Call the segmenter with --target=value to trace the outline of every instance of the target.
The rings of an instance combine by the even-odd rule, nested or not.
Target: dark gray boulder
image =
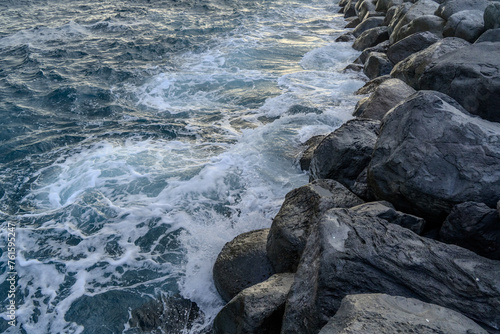
[[[226,334],[230,333],[239,334],[254,334],[279,333],[281,329],[281,324],[284,311],[286,298],[294,279],[294,275],[289,273],[274,275],[265,281],[243,290],[234,298],[219,312],[214,321],[213,326],[213,334]]]
[[[342,301],[338,311],[318,334],[347,334],[400,333],[439,334],[447,333],[452,334],[464,333],[471,334],[485,334],[489,333],[471,320],[459,313],[447,308],[432,304],[426,303],[416,299],[384,294],[360,294],[346,296]]]
[[[356,37],[360,36],[363,32],[369,29],[381,26],[384,22],[384,18],[382,17],[370,17],[362,22],[354,29],[352,33]]]
[[[355,7],[357,0],[350,0],[344,8],[344,17],[347,18],[353,17],[357,16],[356,12]]]
[[[352,17],[348,24],[344,27],[347,28],[355,28],[362,22],[356,17]]]
[[[335,39],[335,42],[351,42],[355,40],[355,39],[354,35],[350,32],[346,32]]]
[[[438,41],[440,38],[433,33],[426,31],[422,32],[415,33],[397,42],[389,47],[387,51],[387,55],[390,60],[395,64],[403,60],[409,56],[426,48]]]
[[[425,225],[425,220],[422,218],[395,210],[394,206],[390,203],[385,201],[379,201],[375,202],[369,202],[351,208],[350,211],[356,214],[372,217],[377,217],[386,221],[389,223],[398,225],[408,229],[419,235],[424,231]]]
[[[385,81],[391,79],[391,75],[385,75],[373,79],[369,81],[362,87],[355,92],[356,95],[361,95],[373,93],[380,84]]]
[[[425,16],[434,15],[435,10],[440,6],[432,0],[419,0],[410,6],[402,17],[401,15],[391,21],[392,32],[390,34],[390,40],[392,44],[408,36],[412,33],[426,30],[415,30],[415,28],[412,28],[412,32],[409,32],[409,24],[415,27],[415,23],[411,24],[412,21],[419,19]]]
[[[305,106],[303,105],[297,104],[292,106],[287,110],[287,114],[291,115],[300,114],[307,114],[309,113],[322,114],[323,111],[320,109],[312,107]]]
[[[400,79],[405,82],[410,86],[416,89],[420,89],[419,82],[420,78],[428,67],[433,63],[433,61],[441,59],[446,54],[463,48],[470,45],[470,43],[460,38],[448,37],[450,38],[445,38],[433,44],[429,47],[408,57],[396,64],[391,72],[391,76]]]
[[[441,241],[454,244],[469,249],[482,256],[496,260],[500,260],[500,218],[497,210],[489,207],[482,203],[469,202],[465,202],[454,207],[442,226],[439,236]]]
[[[363,73],[370,79],[373,79],[377,77],[390,74],[393,68],[393,64],[384,53],[376,52],[371,52],[368,57],[364,65]]]
[[[388,32],[388,28],[384,26],[378,27],[366,30],[355,40],[352,47],[356,50],[361,51],[369,47],[372,47],[385,41],[388,40],[389,36]]]
[[[459,12],[469,10],[478,10],[484,13],[484,11],[490,2],[489,0],[445,0],[439,7],[436,11],[435,14],[447,20],[453,15]]]
[[[493,1],[489,3],[484,12],[484,17],[485,29],[493,29],[500,28],[500,3],[496,1]]]
[[[492,29],[488,30],[481,35],[475,42],[475,44],[486,42],[500,42],[500,28],[494,28],[496,29]]]
[[[386,113],[391,109],[411,95],[416,92],[414,89],[399,79],[389,79],[382,82],[368,98],[357,106],[353,114],[355,116],[377,120],[381,120]]]
[[[389,41],[387,40],[381,43],[380,43],[375,46],[364,49],[360,56],[358,57],[357,61],[362,64],[365,64],[371,53],[376,52],[385,54],[388,49],[390,45]]]
[[[484,24],[483,15],[483,11],[475,10],[466,10],[453,14],[448,20],[444,28],[443,33],[443,37],[458,37],[466,40],[472,43],[476,41],[479,36],[485,31]]]
[[[443,56],[442,58],[435,60],[422,76],[419,83],[420,89],[426,89],[439,91],[452,97],[456,100],[469,112],[491,121],[500,122],[500,59],[499,55],[500,47],[500,43],[481,43],[471,45]]]
[[[286,195],[285,200],[279,212],[274,219],[271,228],[267,242],[267,252],[276,272],[294,272],[296,269],[310,230],[316,223],[317,216],[321,214],[328,209],[336,207],[352,207],[363,203],[363,201],[338,182],[333,180],[316,180],[309,184],[293,190]]]
[[[377,138],[377,132],[380,125],[379,121],[364,119],[354,119],[347,122],[323,139],[314,152],[311,162],[310,171],[312,179],[333,179],[339,182],[348,188],[353,185],[360,173],[368,166]]]
[[[416,18],[406,25],[401,27],[397,33],[391,35],[390,43],[395,43],[413,34],[420,32],[431,32],[439,37],[443,37],[443,32],[446,22],[445,20],[437,16],[433,15],[424,15]]]
[[[388,10],[392,7],[401,5],[403,2],[403,0],[378,0],[376,4],[376,6],[375,10],[378,11],[386,12]]]
[[[262,229],[241,234],[225,245],[219,254],[213,268],[213,277],[216,288],[223,300],[227,302],[244,289],[251,286],[264,281],[274,274],[271,262],[267,256],[266,247],[269,229]]]
[[[356,6],[357,14],[358,18],[362,21],[371,13],[375,13],[376,11],[376,0],[361,0],[357,2]]]
[[[310,167],[310,163],[313,156],[315,150],[318,145],[326,136],[327,135],[318,135],[311,138],[304,143],[304,145],[306,148],[301,154],[299,161],[301,169],[303,170],[308,171]]]
[[[389,36],[393,31],[395,26],[399,21],[405,14],[411,6],[413,4],[406,2],[399,5],[390,7],[387,11],[383,25],[388,26]]]
[[[478,201],[494,207],[500,196],[500,125],[476,117],[470,116],[456,101],[444,94],[433,91],[419,91],[390,111],[384,119],[374,153],[368,169],[368,177],[369,185],[376,198],[389,201],[402,211],[411,212],[430,221],[443,221],[455,204],[469,201]]]
[[[500,275],[500,262],[484,258],[466,249],[418,236],[409,230],[376,218],[357,215],[346,209],[331,209],[323,215],[309,237],[288,298],[281,333],[317,333],[339,309],[342,299],[348,295],[366,293],[388,293],[392,295],[413,298],[445,307],[459,312],[495,333],[499,333],[500,323],[500,285],[497,280]]]

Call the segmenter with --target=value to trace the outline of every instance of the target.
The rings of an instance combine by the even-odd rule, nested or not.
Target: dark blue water
[[[206,316],[203,325],[192,330],[195,334],[207,326],[222,304],[212,284],[211,269],[221,247],[239,233],[268,226],[288,191],[307,182],[308,176],[298,169],[297,159],[301,144],[313,135],[330,132],[348,119],[356,101],[351,93],[364,83],[355,73],[342,73],[342,69],[357,56],[347,43],[333,43],[344,23],[335,4],[324,0],[261,1],[135,0],[98,1],[4,0],[0,5],[0,218],[2,222],[1,246],[7,244],[9,222],[16,229],[16,327],[8,326],[7,247],[0,249],[0,295],[0,333],[133,333],[128,324],[131,310],[160,295],[179,293],[197,303]],[[322,113],[286,113],[290,107],[297,104],[320,109]]]

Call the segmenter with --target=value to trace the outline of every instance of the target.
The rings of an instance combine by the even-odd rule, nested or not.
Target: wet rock
[[[265,281],[245,289],[234,298],[219,312],[214,321],[213,328],[213,334],[220,334],[235,333],[242,334],[279,333],[281,329],[281,324],[284,311],[286,298],[294,279],[294,275],[289,273],[274,275]]]
[[[345,73],[349,71],[355,72],[359,72],[363,71],[364,67],[362,64],[349,64],[349,65],[345,67],[342,71],[342,73]]]
[[[251,286],[264,281],[275,273],[271,263],[267,255],[266,246],[269,229],[262,229],[241,234],[225,245],[218,256],[213,269],[213,277],[216,288],[220,295],[226,302],[230,300],[244,289]]]
[[[389,79],[381,83],[375,90],[371,96],[367,98],[367,100],[357,106],[353,114],[355,116],[377,120],[381,120],[386,113],[391,109],[411,95],[416,92],[415,90],[399,79]]]
[[[384,18],[382,17],[372,17],[365,20],[356,27],[352,32],[355,37],[358,37],[366,30],[381,26],[384,22]]]
[[[378,11],[386,12],[390,8],[394,6],[398,6],[402,4],[403,2],[403,0],[378,0],[376,6],[375,10]]]
[[[475,44],[486,42],[500,42],[500,28],[495,28],[497,29],[492,29],[488,30],[481,35],[475,42]]]
[[[447,243],[451,243],[469,249],[482,256],[496,260],[500,260],[500,218],[497,210],[490,208],[483,203],[467,202],[455,206],[445,221],[440,231],[440,240]]]
[[[420,88],[440,91],[452,97],[456,100],[469,112],[491,121],[500,122],[500,57],[497,56],[500,49],[500,43],[480,43],[471,45],[446,55],[434,61],[432,65],[422,76],[420,80]]]
[[[468,201],[478,201],[494,207],[500,196],[500,172],[498,168],[500,161],[500,125],[476,117],[470,116],[456,101],[444,94],[433,91],[419,91],[393,109],[385,117],[368,171],[369,187],[378,199],[389,201],[402,211],[412,213],[431,221],[443,221],[454,205]]]
[[[484,258],[470,251],[453,245],[449,245],[419,236],[409,230],[374,217],[367,217],[354,214],[347,209],[331,209],[323,215],[309,237],[288,298],[281,333],[317,333],[338,310],[342,299],[348,295],[367,293],[383,293],[421,300],[455,310],[475,321],[480,325],[497,332],[494,328],[500,328],[500,286],[497,281],[500,274],[500,262]]]
[[[360,19],[356,17],[349,21],[349,23],[344,27],[347,28],[354,28],[362,22],[359,20]]]
[[[431,0],[420,0],[413,4],[409,7],[405,6],[401,6],[401,13],[404,13],[404,15],[399,15],[394,17],[390,25],[391,27],[390,40],[392,44],[400,40],[405,37],[409,36],[411,33],[403,34],[409,29],[408,26],[411,22],[424,16],[434,15],[435,10],[440,6],[435,2]],[[413,29],[413,33],[418,32],[424,30],[414,31]]]
[[[484,21],[485,29],[493,29],[500,28],[500,3],[496,1],[493,1],[489,3],[484,12]]]
[[[369,29],[364,32],[354,41],[353,46],[355,50],[361,51],[367,48],[372,47],[385,41],[389,38],[388,32],[388,28],[384,26],[380,27]]]
[[[473,10],[466,10],[453,14],[448,20],[444,28],[443,32],[443,36],[448,37],[458,37],[466,40],[472,43],[484,32],[484,28],[483,11]]]
[[[432,62],[441,58],[446,54],[470,45],[470,43],[462,39],[449,37],[441,40],[433,44],[429,47],[408,57],[396,64],[391,73],[392,77],[400,79],[405,82],[410,86],[416,89],[420,89],[419,82],[420,78]]]
[[[403,4],[396,6],[390,7],[386,14],[384,25],[388,26],[389,35],[393,33],[394,29],[396,26],[403,18],[410,8],[411,8],[412,4],[408,2],[404,2]]]
[[[390,74],[394,66],[387,56],[383,53],[377,52],[371,52],[366,61],[364,65],[363,73],[370,79],[373,79],[377,77]]]
[[[303,114],[313,113],[318,114],[322,114],[323,111],[320,109],[306,106],[297,104],[292,106],[287,110],[287,114],[292,115],[304,113]]]
[[[383,82],[392,78],[391,77],[390,75],[385,75],[373,79],[368,82],[362,87],[355,92],[356,95],[360,95],[373,93],[378,86]]]
[[[362,21],[365,20],[366,16],[370,14],[371,13],[375,13],[376,11],[376,0],[363,0],[358,2],[356,6],[357,14],[358,18]]]
[[[303,152],[299,160],[301,169],[307,171],[310,167],[310,163],[313,156],[315,150],[318,145],[326,136],[324,135],[319,135],[311,138],[304,143],[304,146],[308,147],[303,151]]]
[[[390,46],[387,51],[387,55],[390,60],[395,64],[405,59],[411,55],[417,52],[421,51],[430,46],[439,40],[439,37],[432,33],[427,31],[415,33],[405,38]]]
[[[391,43],[395,43],[415,33],[422,32],[431,32],[439,37],[443,37],[443,32],[446,22],[445,20],[437,16],[433,15],[424,15],[416,18],[400,28],[397,32],[392,34],[390,39]]]
[[[398,225],[408,229],[420,235],[424,231],[425,225],[425,220],[422,218],[395,210],[394,206],[390,203],[385,201],[379,201],[375,202],[368,202],[352,208],[349,210],[356,214],[372,217],[377,217],[386,221],[389,223]]]
[[[296,269],[310,230],[316,223],[317,216],[321,214],[328,209],[336,207],[352,207],[363,203],[363,201],[338,182],[333,180],[316,180],[309,184],[293,190],[286,195],[285,200],[279,212],[273,221],[267,242],[267,252],[276,272],[294,272]]]
[[[385,54],[388,49],[390,45],[389,41],[387,40],[372,47],[364,49],[360,56],[358,58],[360,64],[365,64],[368,58],[372,52],[376,52],[383,53]]]
[[[311,162],[310,170],[312,179],[332,179],[339,182],[348,188],[353,185],[359,174],[368,166],[377,138],[377,132],[380,125],[379,121],[363,119],[354,119],[347,122],[323,139],[314,152]]]
[[[355,39],[354,35],[350,32],[347,32],[343,34],[334,40],[336,41],[334,42],[350,42],[355,40]]]
[[[445,0],[439,7],[436,11],[435,14],[447,20],[453,15],[459,12],[469,10],[478,10],[483,12],[491,1],[485,0]]]
[[[410,333],[417,332],[421,334],[464,333],[473,334],[485,334],[489,333],[474,322],[461,314],[450,309],[436,305],[423,302],[413,298],[407,298],[382,294],[360,294],[356,295],[349,295],[344,298],[337,313],[318,334],[348,334],[357,333],[361,334],[376,333]]]
[[[344,8],[344,17],[347,18],[353,17],[357,16],[356,12],[355,7],[357,0],[350,0]]]

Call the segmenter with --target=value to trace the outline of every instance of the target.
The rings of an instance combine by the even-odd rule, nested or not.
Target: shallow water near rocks
[[[131,310],[158,296],[179,293],[197,303],[206,316],[203,324],[191,330],[192,334],[203,332],[223,305],[212,283],[211,269],[221,247],[237,235],[250,230],[269,227],[287,192],[308,182],[308,176],[299,169],[296,157],[302,143],[314,135],[328,133],[349,119],[357,99],[351,93],[363,85],[363,77],[353,72],[342,73],[342,69],[359,55],[346,43],[333,43],[346,25],[335,4],[325,0],[261,1],[175,1],[79,0],[75,1],[27,0],[0,3],[0,195],[1,245],[6,245],[8,222],[16,225],[17,326],[9,327],[5,302],[1,305],[0,332],[11,333],[126,333]],[[0,258],[0,300],[7,300],[7,249],[2,246]],[[316,112],[286,112],[298,104]]]

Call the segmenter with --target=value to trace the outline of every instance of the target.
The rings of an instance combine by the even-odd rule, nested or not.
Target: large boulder
[[[456,50],[458,50],[470,45],[470,43],[460,38],[455,38],[451,37],[449,38],[445,38],[433,44],[429,47],[408,57],[397,64],[395,66],[391,72],[391,76],[402,80],[415,89],[420,89],[419,84],[420,78],[425,71],[432,63],[432,62],[441,58],[446,54]]]
[[[375,13],[376,12],[375,7],[376,9],[376,0],[361,0],[357,2],[356,6],[357,14],[358,18],[362,21],[371,13]]]
[[[388,293],[392,295],[418,299],[457,311],[497,333],[500,326],[500,285],[497,280],[500,275],[500,262],[486,259],[466,249],[418,236],[409,230],[376,218],[356,215],[346,209],[332,209],[325,213],[310,235],[288,298],[281,333],[317,333],[339,309],[342,299],[348,295],[366,293]]]
[[[289,273],[274,275],[267,280],[242,291],[234,298],[219,312],[214,321],[213,326],[213,334],[225,334],[229,333],[240,334],[252,334],[279,333],[281,329],[281,324],[285,306],[286,299],[294,279],[294,275]]]
[[[447,308],[432,304],[426,303],[416,299],[384,294],[360,294],[346,296],[342,301],[338,311],[318,334],[342,334],[403,333],[436,334],[448,333],[486,334],[489,333],[471,320],[459,313]]]
[[[310,169],[310,164],[314,154],[314,152],[319,144],[326,136],[327,135],[318,135],[312,137],[305,142],[304,145],[307,148],[301,153],[299,161],[301,169],[307,171]]]
[[[385,12],[391,8],[391,7],[401,5],[403,2],[403,0],[378,0],[376,4],[376,6],[375,10],[378,11]]]
[[[380,84],[385,81],[391,79],[391,75],[387,75],[379,77],[373,79],[369,81],[362,87],[355,92],[356,95],[360,95],[369,94],[373,93]]]
[[[326,137],[317,147],[312,157],[310,170],[312,179],[333,179],[339,182],[348,188],[353,185],[360,173],[368,166],[377,138],[377,132],[380,125],[379,121],[364,119],[354,119],[347,122]]]
[[[421,77],[419,85],[421,89],[427,89],[440,91],[452,97],[456,100],[469,112],[491,121],[500,122],[500,58],[498,55],[500,48],[500,43],[477,43],[448,54],[433,62]]]
[[[401,35],[402,31],[405,31],[409,28],[406,26],[416,19],[425,16],[430,15],[434,15],[434,13],[439,6],[440,5],[432,0],[419,0],[413,4],[409,7],[405,6],[399,6],[404,7],[401,12],[404,12],[404,15],[399,15],[393,18],[393,23],[392,21],[390,25],[392,29],[390,34],[390,38],[391,44],[405,37],[409,36],[409,33],[405,36]]]
[[[466,10],[453,14],[448,20],[444,28],[443,32],[443,36],[448,37],[458,37],[466,40],[472,43],[476,41],[479,36],[484,32],[485,28],[484,29],[483,11],[475,10]]]
[[[447,20],[453,15],[459,12],[469,10],[478,10],[484,13],[484,11],[490,2],[489,0],[445,0],[439,7],[436,11],[435,14]]]
[[[389,48],[390,44],[388,40],[385,41],[380,43],[372,47],[367,48],[363,50],[363,51],[356,61],[364,65],[371,54],[371,53],[376,52],[385,54]]]
[[[363,72],[369,79],[373,79],[377,77],[386,75],[390,74],[394,66],[388,58],[385,53],[375,52],[371,52],[368,57],[364,65]]]
[[[360,117],[378,120],[381,120],[386,113],[391,109],[411,95],[416,92],[413,88],[409,86],[399,79],[390,79],[381,83],[369,97],[357,106],[353,114]]]
[[[368,179],[370,187],[376,198],[389,201],[404,212],[412,212],[431,221],[442,221],[456,204],[468,201],[478,201],[494,207],[500,196],[500,125],[476,117],[470,116],[456,101],[444,94],[432,91],[419,91],[389,112],[385,117],[368,171]]]
[[[494,28],[496,29],[492,29],[488,30],[481,35],[475,42],[475,44],[486,42],[500,42],[500,28]]]
[[[330,208],[341,207],[352,207],[363,203],[363,201],[335,180],[316,180],[309,184],[293,190],[286,195],[285,200],[279,212],[273,220],[267,243],[267,250],[268,256],[271,261],[276,272],[292,272],[296,271],[299,260],[305,246],[310,229],[316,224],[317,217]]]
[[[372,47],[383,42],[389,39],[388,28],[384,26],[378,27],[366,30],[355,40],[352,47],[356,50],[361,51],[369,47]]]
[[[493,1],[489,3],[484,12],[484,19],[485,29],[493,29],[500,28],[500,3],[496,1]]]
[[[387,55],[390,60],[395,64],[405,59],[411,55],[417,52],[421,51],[430,46],[439,40],[438,36],[430,32],[424,31],[426,32],[421,32],[415,33],[405,38],[390,46],[387,51]]]
[[[448,243],[452,243],[471,250],[478,254],[491,259],[500,260],[500,218],[497,210],[489,207],[482,203],[469,202],[465,202],[454,207],[441,228],[439,236],[441,241]]]
[[[429,14],[430,15],[423,15],[416,18],[411,21],[392,34],[391,33],[390,40],[391,43],[395,43],[415,33],[422,32],[430,32],[440,37],[443,35],[443,30],[445,26],[446,21],[438,16]]]
[[[244,289],[251,286],[264,281],[274,274],[272,264],[267,256],[266,247],[269,229],[264,229],[247,232],[240,235],[225,245],[219,254],[214,265],[213,272],[213,277],[216,288],[223,300],[227,302]]]
[[[384,22],[384,18],[382,17],[370,17],[362,22],[354,29],[352,33],[356,37],[360,36],[366,30],[381,26]]]

